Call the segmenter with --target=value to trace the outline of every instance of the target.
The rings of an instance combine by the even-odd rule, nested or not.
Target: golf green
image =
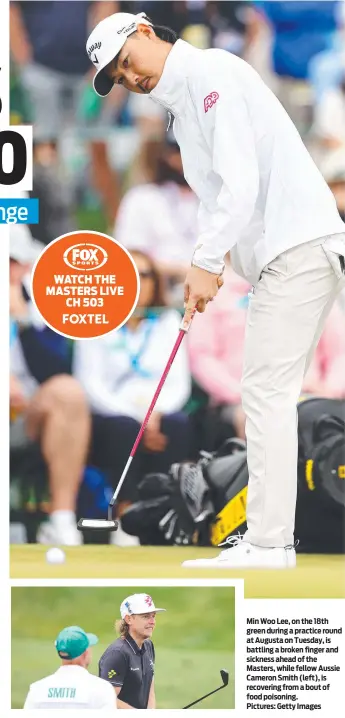
[[[220,549],[189,547],[143,547],[119,548],[107,545],[103,546],[89,545],[65,549],[66,559],[65,563],[60,565],[52,565],[45,562],[46,546],[35,545],[12,545],[11,550],[11,578],[103,578],[139,579],[158,578],[208,578],[245,578],[244,584],[245,598],[345,598],[345,582],[344,559],[343,555],[298,555],[297,560],[297,568],[293,570],[255,570],[237,571],[213,569],[185,569],[180,565],[185,559],[216,556]]]

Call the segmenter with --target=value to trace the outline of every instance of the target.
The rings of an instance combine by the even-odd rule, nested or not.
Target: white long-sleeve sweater
[[[161,78],[150,94],[151,99],[161,104],[174,115],[174,132],[181,151],[185,178],[200,200],[197,246],[192,263],[216,274],[222,270],[224,256],[230,249],[233,268],[252,284],[256,283],[264,266],[287,249],[315,239],[344,232],[345,226],[338,213],[333,195],[310,156],[290,118],[278,100],[252,67],[240,58],[219,49],[200,50],[179,39],[168,55]],[[345,252],[345,240],[340,238],[337,244],[333,242],[332,251]]]
[[[167,309],[158,317],[153,320],[147,319],[142,320],[134,332],[125,327],[90,341],[75,342],[73,375],[80,381],[88,397],[93,412],[106,416],[126,415],[142,422],[147,411],[178,335],[181,318],[176,310]],[[171,414],[182,409],[190,395],[191,381],[186,346],[182,342],[157,402],[155,409],[163,414]]]

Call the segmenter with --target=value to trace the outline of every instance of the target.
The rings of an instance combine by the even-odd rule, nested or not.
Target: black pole
[[[223,685],[216,689],[212,691],[184,707],[183,709],[187,709],[202,701],[227,686],[229,681],[229,672],[224,669],[223,668],[220,672],[223,684]]]
[[[198,703],[202,701],[211,695],[217,692],[225,687],[225,685],[223,685],[218,688],[205,695],[193,702],[184,707],[183,709],[187,709]]]

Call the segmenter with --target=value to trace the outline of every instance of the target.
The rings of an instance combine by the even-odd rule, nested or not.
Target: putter
[[[102,531],[106,530],[111,531],[116,531],[118,527],[118,522],[113,519],[113,508],[118,496],[131,464],[146,427],[171,367],[179,348],[185,335],[188,331],[197,309],[195,307],[188,322],[183,318],[180,327],[179,333],[176,341],[148,410],[140,429],[118,484],[108,507],[108,515],[107,519],[89,519],[81,518],[78,522],[77,526],[80,531],[87,530]]]
[[[222,685],[218,688],[212,691],[184,707],[183,709],[187,709],[202,701],[206,698],[224,688],[228,685],[229,681],[229,673],[226,669],[221,669],[220,672],[222,680]]]

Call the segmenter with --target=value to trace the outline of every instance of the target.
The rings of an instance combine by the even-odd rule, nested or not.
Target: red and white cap
[[[105,74],[104,69],[116,56],[120,52],[128,37],[137,30],[138,25],[144,24],[152,27],[152,23],[146,17],[145,13],[133,14],[119,12],[111,15],[99,22],[90,35],[87,41],[86,48],[87,53],[96,68],[97,72],[93,80],[93,85],[97,94],[101,96],[106,96],[111,90],[113,86],[113,81]]]
[[[120,610],[120,614],[122,619],[124,619],[126,615],[144,614],[153,612],[157,613],[166,611],[166,609],[160,608],[156,608],[152,598],[150,595],[144,593],[140,594],[135,594],[128,597],[121,603]]]

